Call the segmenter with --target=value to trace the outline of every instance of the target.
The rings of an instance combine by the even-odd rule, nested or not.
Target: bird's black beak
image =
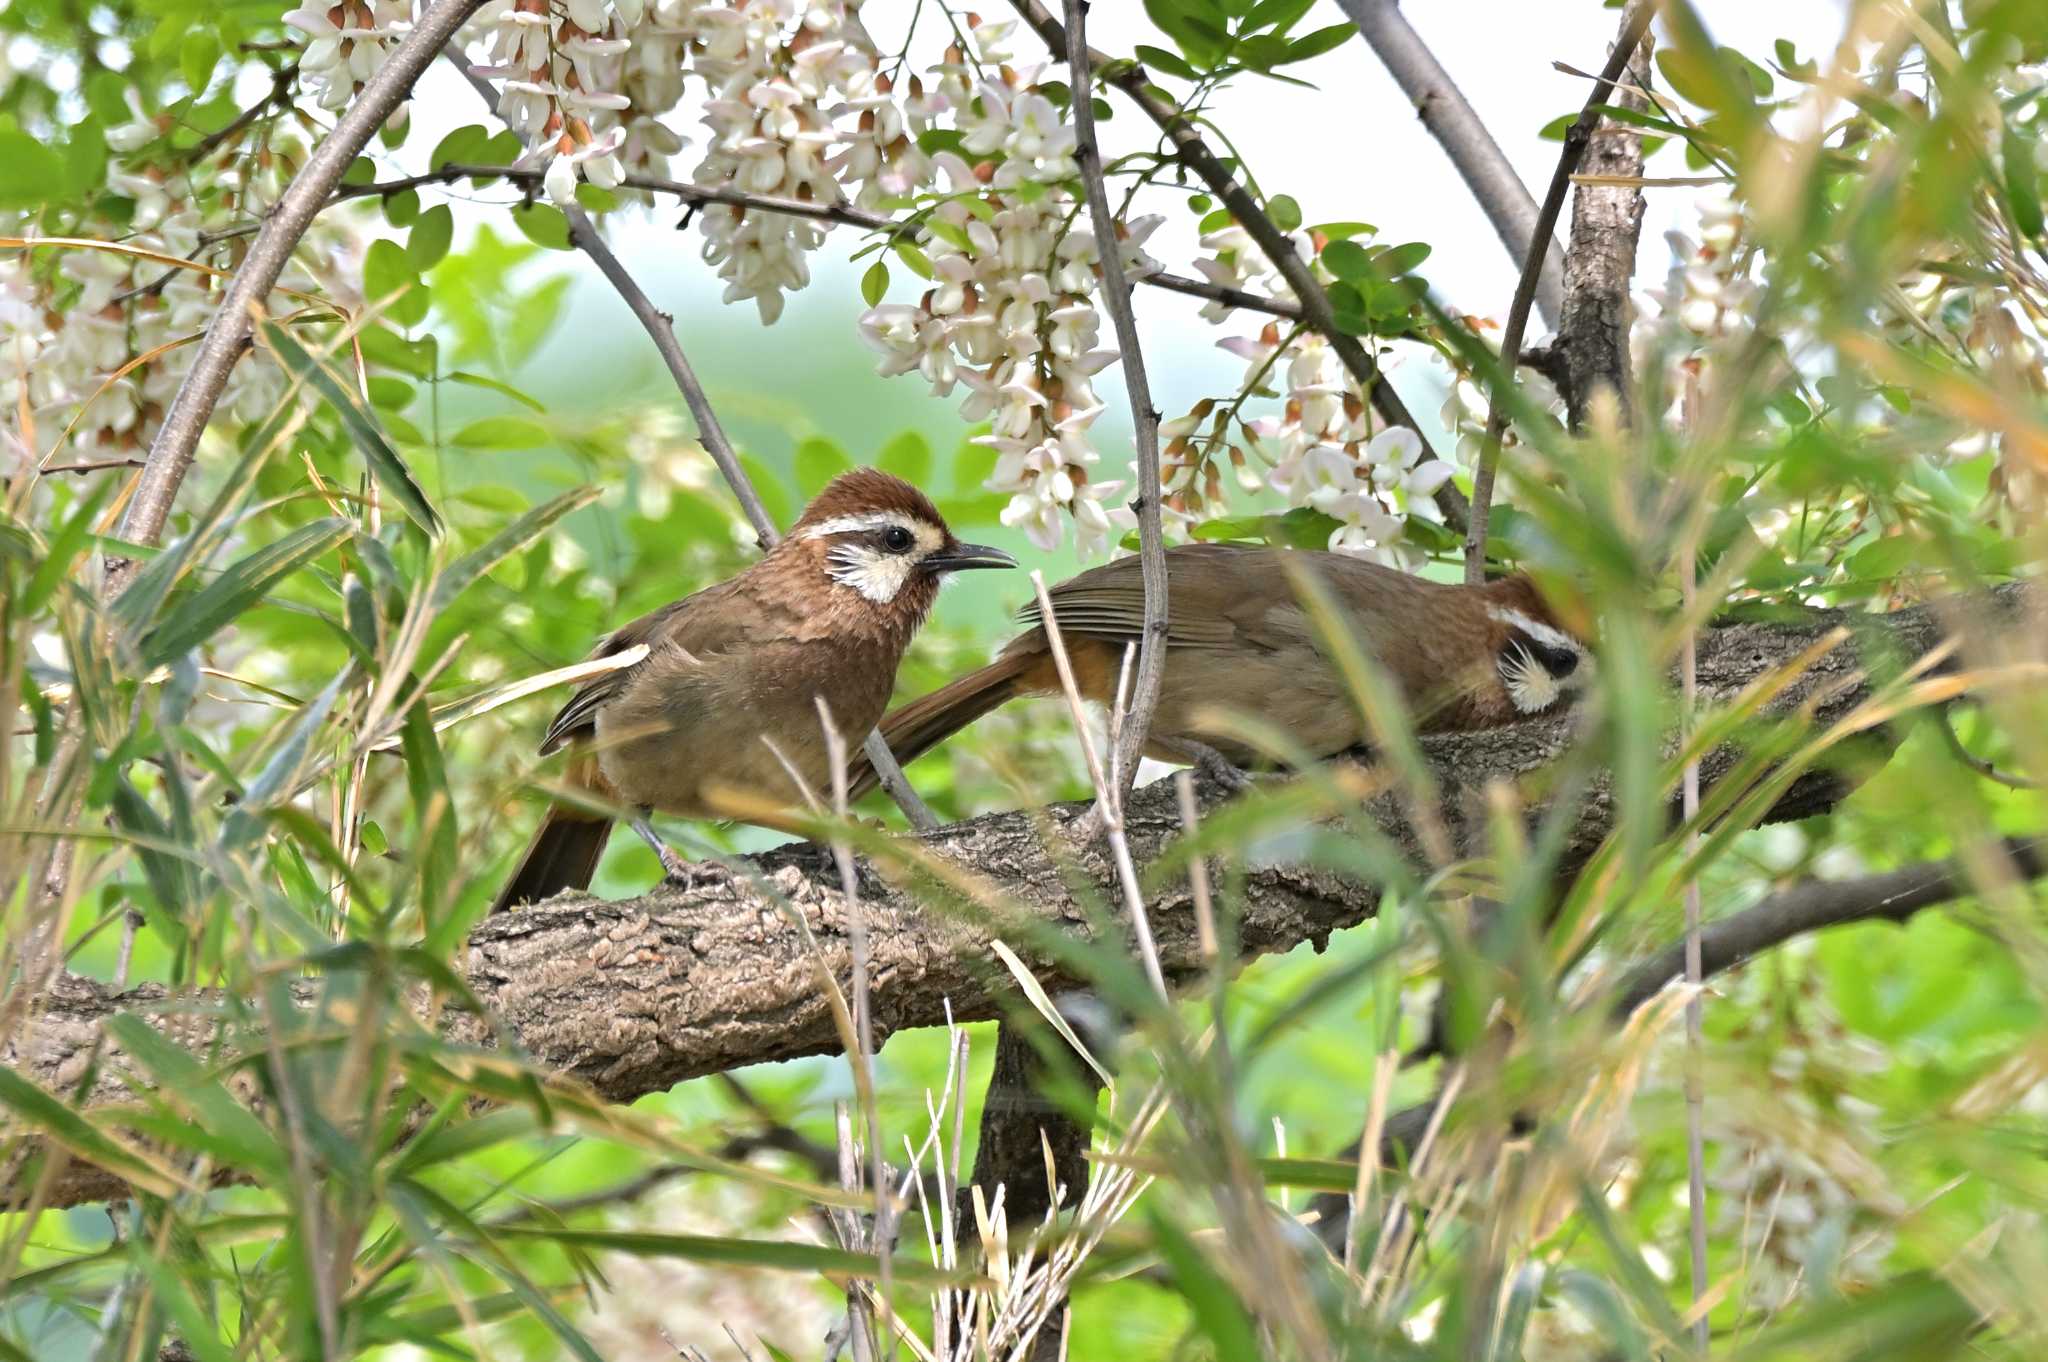
[[[1017,561],[1009,553],[991,546],[957,542],[928,556],[924,564],[929,571],[940,574],[966,569],[1005,568],[1018,566]]]

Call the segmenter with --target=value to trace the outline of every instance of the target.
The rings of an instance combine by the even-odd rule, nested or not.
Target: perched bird
[[[804,794],[788,768],[813,792],[830,791],[831,770],[817,700],[827,703],[834,724],[856,747],[884,713],[903,652],[931,609],[943,577],[957,570],[1016,566],[1000,549],[959,542],[923,492],[886,472],[860,468],[834,479],[806,508],[785,539],[745,571],[629,623],[602,640],[593,658],[644,650],[638,661],[585,682],[555,717],[539,749],[544,756],[566,746],[580,748],[566,782],[589,796],[588,804],[554,803],[492,912],[589,884],[612,828],[606,805],[639,811],[631,824],[675,875],[684,863],[652,830],[650,810],[701,818],[732,817],[733,800],[744,800],[749,821],[775,821],[763,805],[800,809]]]
[[[1357,642],[1397,684],[1421,732],[1480,729],[1547,709],[1585,682],[1591,666],[1584,642],[1562,626],[1526,576],[1511,576],[1476,587],[1438,583],[1341,554],[1195,543],[1167,549],[1167,653],[1161,696],[1148,736],[1146,755],[1225,773],[1258,760],[1258,753],[1215,724],[1221,710],[1236,709],[1279,727],[1313,755],[1326,756],[1357,746],[1365,739],[1361,715],[1282,564],[1285,558],[1316,573],[1341,608]],[[1038,626],[1014,639],[992,663],[886,715],[881,731],[898,759],[907,762],[1016,696],[1057,695],[1060,684],[1045,632]],[[1117,686],[1125,649],[1140,640],[1144,605],[1139,559],[1133,555],[1092,569],[1049,589],[1050,598],[1082,695],[1106,706]],[[856,794],[874,787],[874,772],[857,761],[850,776]],[[1035,604],[1022,617],[1035,624],[1040,616]]]

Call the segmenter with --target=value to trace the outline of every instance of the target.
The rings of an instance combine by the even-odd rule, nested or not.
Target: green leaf
[[[1254,1358],[1266,1355],[1253,1322],[1239,1300],[1237,1291],[1217,1272],[1187,1235],[1155,1208],[1148,1215],[1153,1231],[1152,1242],[1194,1315],[1195,1322],[1210,1343],[1214,1358]]]
[[[267,597],[289,575],[342,542],[353,531],[350,521],[332,516],[300,528],[237,561],[212,582],[182,600],[162,623],[143,638],[140,650],[145,670],[166,663],[201,643]]]
[[[2045,229],[2033,143],[2009,121],[2005,125],[2002,142],[2002,159],[2006,193],[2015,224],[2025,236],[2040,238]]]
[[[62,583],[73,579],[73,565],[88,546],[93,525],[103,504],[118,482],[108,477],[77,504],[73,512],[50,540],[47,555],[39,565],[19,600],[22,616],[35,617]]]
[[[1388,248],[1378,259],[1377,265],[1386,277],[1395,278],[1410,273],[1430,256],[1432,249],[1429,244],[1422,242],[1411,242]]]
[[[404,228],[417,220],[420,212],[420,198],[416,190],[406,189],[386,196],[383,200],[383,211],[388,225],[397,228]]]
[[[1241,28],[1247,33],[1270,29],[1275,34],[1283,35],[1312,8],[1314,0],[1259,0],[1245,15]]]
[[[437,925],[456,921],[452,911],[457,901],[459,843],[456,811],[447,778],[444,757],[434,730],[429,706],[424,693],[407,711],[400,737],[415,822],[413,854],[418,868],[420,913],[425,936],[435,937]]]
[[[861,293],[864,301],[871,307],[878,306],[886,294],[890,278],[888,268],[884,262],[877,260],[864,273],[861,284]]]
[[[466,371],[454,370],[442,376],[447,380],[496,392],[519,402],[535,412],[544,413],[546,409],[540,401],[509,384],[496,379]]]
[[[213,33],[203,28],[196,28],[187,32],[180,49],[179,69],[181,74],[194,96],[203,93],[211,81],[212,75],[221,55],[220,42]]]
[[[343,667],[318,694],[302,706],[285,737],[247,787],[224,824],[219,839],[222,850],[231,853],[257,842],[264,830],[264,815],[278,802],[292,797],[306,754],[353,669],[351,665]]]
[[[368,380],[368,392],[373,405],[387,412],[399,412],[410,406],[415,399],[416,391],[413,385],[403,380],[383,375],[371,375]]]
[[[1291,64],[1315,57],[1336,49],[1357,32],[1353,24],[1346,22],[1319,29],[1295,40],[1290,44],[1286,61]]]
[[[1348,280],[1374,278],[1373,260],[1366,248],[1347,240],[1334,240],[1325,245],[1320,254],[1321,262],[1338,278]]]
[[[515,227],[529,240],[546,248],[564,251],[573,250],[567,220],[559,209],[549,204],[532,203],[516,206],[510,211]]]
[[[931,476],[934,456],[930,444],[920,431],[908,430],[897,435],[881,448],[876,461],[878,466],[921,488]]]
[[[893,243],[892,248],[903,263],[917,275],[928,281],[935,278],[935,273],[928,257],[921,249],[906,239],[899,239]]]
[[[472,448],[517,449],[541,447],[550,444],[553,438],[549,431],[538,423],[523,416],[501,415],[480,419],[465,426],[450,439],[451,444]]]
[[[39,140],[15,129],[0,129],[0,209],[24,209],[36,207],[46,202],[50,185],[62,181],[65,167],[57,154]]]
[[[411,519],[430,535],[438,535],[442,523],[402,458],[383,436],[375,421],[322,365],[315,361],[281,324],[266,321],[262,326],[267,340],[287,369],[299,374],[339,413],[377,482],[387,491]]]
[[[551,1243],[563,1248],[619,1252],[642,1258],[672,1258],[686,1261],[820,1273],[837,1278],[874,1278],[877,1272],[876,1255],[803,1242],[649,1232],[570,1229],[518,1226],[493,1226],[492,1233],[500,1239]],[[925,1260],[899,1256],[891,1260],[892,1279],[909,1287],[928,1288],[972,1282],[973,1274],[943,1269]]]
[[[602,488],[587,485],[562,494],[524,514],[475,549],[452,562],[436,581],[430,605],[437,612],[445,609],[476,581],[500,562],[531,544],[563,517],[589,504],[601,495]]]
[[[397,297],[386,307],[385,316],[400,325],[413,326],[424,319],[429,301],[419,287],[418,273],[405,251],[393,240],[381,238],[372,242],[365,254],[363,272],[364,295],[371,301],[380,302]]]
[[[1145,65],[1169,75],[1186,80],[1199,79],[1199,73],[1180,56],[1155,46],[1137,45],[1134,50],[1138,59]]]
[[[412,228],[406,247],[406,253],[415,271],[422,274],[436,265],[446,256],[452,242],[453,222],[452,212],[447,204],[439,204],[421,214]]]
[[[835,476],[852,468],[852,461],[845,451],[835,443],[820,437],[810,437],[799,443],[794,456],[794,473],[799,488],[807,496],[815,495]]]
[[[459,127],[446,134],[431,152],[428,164],[435,169],[450,164],[480,164],[485,162],[491,136],[481,124],[468,124]]]
[[[577,185],[575,195],[578,205],[589,213],[603,213],[616,208],[619,203],[618,195],[613,191],[592,183],[582,182]]]
[[[273,1174],[284,1171],[289,1160],[266,1126],[220,1084],[191,1054],[166,1040],[159,1032],[133,1013],[118,1013],[106,1022],[107,1030],[136,1061],[156,1077],[158,1097],[187,1112],[231,1154],[236,1168]]]
[[[1283,194],[1272,197],[1267,204],[1268,215],[1276,226],[1283,232],[1292,232],[1300,227],[1303,219],[1298,203],[1292,197]]]

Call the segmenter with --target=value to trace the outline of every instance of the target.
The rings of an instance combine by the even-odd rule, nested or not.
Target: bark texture
[[[837,872],[826,847],[798,843],[733,865],[700,865],[689,885],[664,884],[645,896],[611,903],[574,893],[481,922],[457,965],[484,1006],[533,1063],[610,1101],[627,1102],[687,1079],[760,1062],[838,1051],[839,1043],[806,936],[842,980],[850,958]],[[934,887],[861,859],[857,867],[870,947],[877,1038],[905,1028],[963,1021],[998,1016],[1013,987],[988,945],[1003,934],[1054,994],[1086,986],[1015,931],[1003,932],[975,913],[933,910]],[[61,975],[0,1060],[78,1109],[132,1104],[151,1081],[105,1027],[115,1012],[136,1012],[193,1052],[218,1059],[217,997],[170,998],[156,985],[120,992],[87,977]],[[1779,622],[1733,624],[1704,631],[1699,645],[1701,697],[1725,701],[1841,624],[1857,636],[1823,656],[1770,705],[1774,713],[1809,709],[1816,726],[1841,716],[1871,692],[1863,658],[1888,657],[1880,672],[1926,652],[1943,638],[1952,603],[1872,617],[1805,611]],[[1110,868],[1097,848],[1065,845],[1050,853],[1040,828],[1080,816],[1078,804],[987,815],[942,828],[920,839],[929,852],[1002,889],[1037,926],[1087,938],[1097,932],[1074,897],[1073,885],[1093,881],[1099,902],[1113,902]],[[1576,718],[1567,712],[1495,730],[1424,741],[1442,795],[1441,817],[1455,848],[1483,851],[1485,787],[1542,770],[1573,744]],[[1263,860],[1245,874],[1241,949],[1245,958],[1325,940],[1373,913],[1379,889],[1314,868]],[[1186,883],[1177,879],[1152,889],[1148,908],[1168,979],[1192,977],[1205,969]],[[1157,860],[1182,833],[1171,780],[1134,792],[1126,819],[1132,850],[1141,865]],[[1584,862],[1611,829],[1616,808],[1604,772],[1580,793],[1566,841],[1566,867]],[[1815,770],[1791,784],[1766,821],[1803,817],[1834,806],[1857,775]],[[76,1162],[40,1178],[44,1204],[60,1206],[121,1195],[120,1180]],[[1390,841],[1421,864],[1426,858],[1400,795],[1387,792],[1365,806]],[[2039,588],[2008,586],[1973,606],[1994,629],[2039,604]],[[44,1147],[17,1124],[16,1156],[0,1172],[0,1199],[27,1194],[24,1154]],[[453,1013],[443,1023],[456,1042],[492,1046],[494,1031],[480,1015]],[[1709,785],[1739,759],[1732,746],[1707,755],[1702,781]],[[1226,797],[1215,785],[1197,785],[1204,808]],[[230,1056],[254,1037],[227,1037]],[[1547,812],[1542,798],[1530,798],[1530,817]]]
[[[1574,191],[1570,242],[1565,257],[1563,311],[1546,369],[1561,380],[1570,430],[1582,430],[1596,393],[1604,388],[1613,394],[1625,425],[1632,420],[1630,328],[1633,314],[1631,291],[1645,206],[1641,187],[1577,184]],[[1584,176],[1640,177],[1643,166],[1642,139],[1637,130],[1607,118],[1595,129],[1577,171]],[[1620,86],[1610,91],[1607,103],[1646,112],[1648,100],[1639,92],[1649,85],[1647,40],[1631,56]]]

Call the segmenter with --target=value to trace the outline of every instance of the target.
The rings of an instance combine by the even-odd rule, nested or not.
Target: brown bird
[[[824,699],[836,727],[857,745],[885,709],[903,652],[931,609],[944,576],[956,570],[1016,566],[1002,550],[958,541],[927,497],[908,483],[874,469],[859,469],[836,478],[806,507],[786,538],[747,570],[621,627],[599,643],[593,658],[643,650],[638,661],[585,682],[556,716],[539,749],[544,756],[568,745],[581,748],[566,778],[588,801],[552,804],[517,871],[498,896],[492,912],[589,884],[612,829],[608,806],[637,810],[631,825],[655,850],[668,874],[683,874],[684,862],[652,830],[650,810],[700,818],[731,817],[734,800],[745,801],[749,821],[777,822],[763,805],[800,809],[805,792],[783,762],[814,792],[830,789],[829,754],[816,701]]]
[[[1548,708],[1584,684],[1592,668],[1585,643],[1560,624],[1526,576],[1511,576],[1476,587],[1438,583],[1342,554],[1194,543],[1167,549],[1168,651],[1161,692],[1145,753],[1161,760],[1203,766],[1235,780],[1260,754],[1217,724],[1223,710],[1235,709],[1275,725],[1318,758],[1360,745],[1367,737],[1357,705],[1290,582],[1283,558],[1319,574],[1363,649],[1397,684],[1420,732],[1492,727]],[[1060,683],[1042,626],[1016,637],[992,663],[886,715],[881,730],[898,759],[907,762],[1014,697],[1059,694]],[[1133,555],[1092,569],[1051,588],[1049,593],[1081,694],[1106,706],[1119,680],[1125,650],[1140,640],[1144,605],[1139,559]],[[850,777],[856,794],[876,784],[872,769],[856,761]],[[1022,613],[1027,623],[1040,620],[1035,603]]]

